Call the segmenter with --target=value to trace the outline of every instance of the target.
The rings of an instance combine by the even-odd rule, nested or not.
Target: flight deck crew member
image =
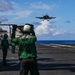
[[[30,72],[30,74],[33,75],[39,75],[38,68],[37,59],[36,61],[37,56],[37,53],[35,43],[37,40],[36,36],[35,35],[34,29],[32,24],[25,24],[24,28],[23,29],[23,36],[12,39],[12,43],[13,45],[18,44],[19,48],[19,53],[18,53],[20,61],[21,59],[20,70],[20,74],[18,75],[28,75],[29,70]]]
[[[4,34],[4,36],[1,42],[1,46],[3,54],[3,64],[4,66],[7,65],[6,60],[7,52],[9,47],[8,36],[7,34]]]

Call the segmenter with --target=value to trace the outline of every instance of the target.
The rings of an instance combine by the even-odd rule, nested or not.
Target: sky
[[[25,23],[29,23],[34,25],[34,29],[38,40],[75,40],[75,0],[0,0],[0,22],[3,24],[10,24],[25,25]],[[43,21],[43,20],[35,18],[36,17],[44,16],[46,13],[50,16],[55,17],[57,18],[48,21],[46,20]],[[6,26],[5,28],[7,29]]]

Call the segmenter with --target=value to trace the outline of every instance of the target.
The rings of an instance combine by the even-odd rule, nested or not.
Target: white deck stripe
[[[42,44],[42,45],[55,47],[68,47],[71,48],[69,47],[75,48],[75,46],[70,45],[66,45],[56,44]]]

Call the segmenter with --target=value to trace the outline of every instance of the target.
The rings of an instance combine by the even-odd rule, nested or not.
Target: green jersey
[[[27,58],[31,57],[31,58],[35,57],[36,58],[37,57],[37,53],[35,43],[37,39],[36,40],[36,36],[25,35],[21,37],[19,37],[12,39],[12,45],[15,46],[17,44],[19,47],[19,52],[18,50],[19,58]]]

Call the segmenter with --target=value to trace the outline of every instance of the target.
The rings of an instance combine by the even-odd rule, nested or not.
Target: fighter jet
[[[45,15],[41,17],[37,17],[35,18],[43,19],[43,21],[46,20],[50,21],[48,20],[53,19],[57,18],[55,17],[50,17],[50,16],[46,14],[47,15]]]

